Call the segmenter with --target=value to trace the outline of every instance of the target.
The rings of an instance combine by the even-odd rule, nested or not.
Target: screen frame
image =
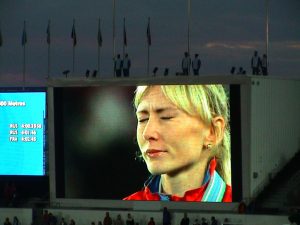
[[[49,157],[48,138],[47,133],[48,127],[48,123],[46,120],[44,131],[46,136],[43,149],[44,161],[45,168],[44,169],[44,175],[0,175],[1,184],[10,183],[14,183],[19,193],[21,198],[25,198],[27,197],[31,198],[33,197],[44,198],[49,195]],[[4,86],[0,86],[0,93],[17,93],[36,92],[45,93],[45,113],[46,113],[45,117],[47,118],[47,111],[48,113],[47,104],[48,96],[47,91],[47,87],[35,86],[9,86],[11,87]]]
[[[147,207],[154,210],[166,206],[172,209],[193,209],[196,207],[205,210],[210,210],[212,207],[221,211],[226,211],[229,209],[235,209],[239,201],[245,198],[244,192],[245,186],[245,182],[242,178],[244,173],[243,169],[242,140],[243,129],[241,127],[241,104],[244,91],[243,92],[242,87],[251,85],[251,79],[243,76],[215,76],[183,77],[159,77],[137,78],[129,78],[110,79],[92,80],[74,79],[70,80],[66,79],[49,79],[48,96],[48,100],[49,104],[48,111],[49,118],[48,122],[49,132],[49,146],[50,154],[49,158],[50,168],[49,172],[53,175],[50,178],[50,202],[52,206],[87,207],[127,209],[137,209]],[[233,198],[235,201],[231,203],[213,203],[191,202],[165,202],[159,201],[155,202],[149,201],[125,201],[119,200],[87,199],[79,199],[57,198],[57,189],[55,171],[56,162],[55,161],[55,146],[54,111],[53,92],[55,87],[79,87],[102,86],[107,86],[111,85],[122,86],[155,85],[164,84],[168,85],[183,84],[213,84],[234,85],[234,91],[238,96],[230,101],[231,107],[236,107],[234,116],[238,116],[236,124],[234,125],[236,130],[234,135],[237,135],[239,140],[235,145],[237,154],[234,155],[234,160],[237,160],[239,170],[231,175],[234,176],[238,176],[240,184],[234,184],[234,178],[233,181]],[[239,191],[234,191],[235,189],[239,189]]]

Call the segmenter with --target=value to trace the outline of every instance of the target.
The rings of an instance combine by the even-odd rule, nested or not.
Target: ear
[[[212,144],[210,145],[215,146],[217,145],[223,140],[225,127],[225,121],[223,117],[221,116],[217,116],[212,119],[212,121],[211,125],[209,129],[209,132],[205,139],[205,145]]]

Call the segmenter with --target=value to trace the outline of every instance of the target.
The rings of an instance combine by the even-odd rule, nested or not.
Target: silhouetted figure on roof
[[[199,71],[201,66],[201,61],[198,57],[199,55],[197,54],[196,53],[192,62],[193,74],[195,75],[199,75]]]
[[[155,67],[153,70],[153,76],[156,76],[157,70],[158,72],[158,67]]]
[[[131,60],[129,58],[128,54],[125,54],[125,57],[122,62],[123,73],[124,77],[129,77],[130,70],[131,64]]]
[[[90,70],[87,69],[85,74],[86,78],[88,78],[90,73]]]
[[[64,70],[63,73],[65,75],[66,79],[67,77],[70,72],[70,70]]]
[[[117,54],[117,57],[114,62],[114,68],[116,75],[116,77],[121,77],[122,65],[122,61],[120,57],[120,54]]]
[[[263,75],[266,76],[268,75],[268,64],[267,55],[265,54],[263,54],[263,56],[261,60],[261,70]]]
[[[99,71],[95,70],[94,69],[92,76],[94,78],[97,76],[97,72]]]
[[[237,69],[233,66],[230,71],[230,72],[232,75],[235,74],[235,69]]]
[[[191,60],[188,52],[185,52],[184,55],[184,59],[183,57],[181,65],[182,69],[182,75],[189,75],[190,66],[191,64]]]
[[[261,62],[261,60],[259,56],[258,57],[258,52],[256,51],[254,51],[254,55],[252,56],[251,61],[252,74],[255,75],[259,75],[259,69]]]
[[[169,68],[165,68],[164,72],[164,76],[167,76],[169,72]]]
[[[239,69],[237,73],[239,75],[243,75],[244,74],[244,70],[243,67],[239,67]]]

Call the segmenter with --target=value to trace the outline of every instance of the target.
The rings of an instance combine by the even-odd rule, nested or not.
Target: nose
[[[143,137],[144,139],[149,141],[150,140],[157,140],[159,137],[159,124],[156,118],[150,116],[150,117],[145,126],[143,132]]]

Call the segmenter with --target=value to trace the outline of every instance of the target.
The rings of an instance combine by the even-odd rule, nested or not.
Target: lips
[[[149,158],[156,158],[160,157],[166,153],[168,151],[163,150],[153,149],[149,149],[145,152],[146,154]]]

